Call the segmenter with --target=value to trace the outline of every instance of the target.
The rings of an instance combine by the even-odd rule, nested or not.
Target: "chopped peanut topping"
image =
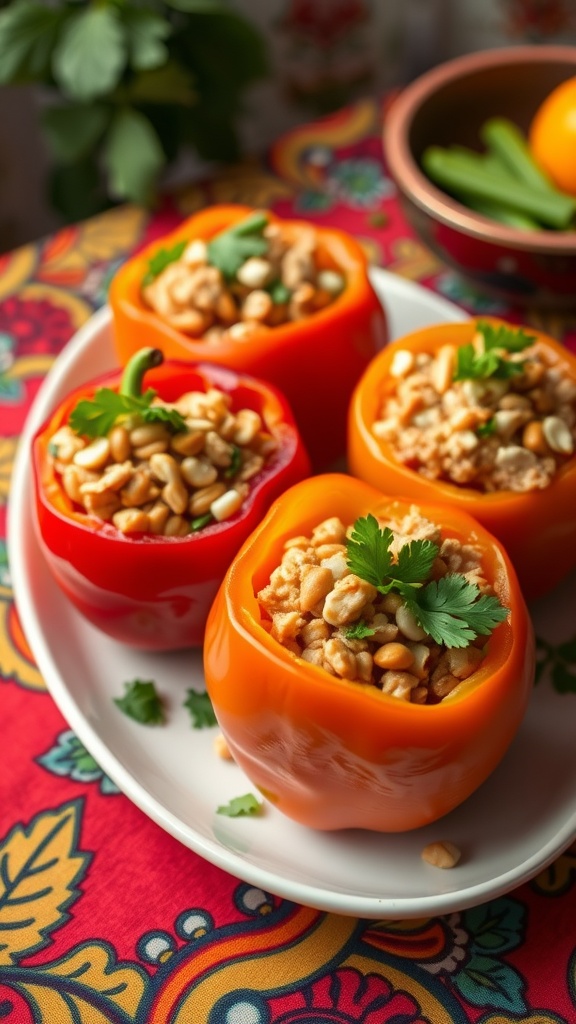
[[[232,340],[242,343],[255,333],[308,317],[333,302],[345,287],[345,278],[338,268],[323,268],[318,259],[317,235],[313,228],[292,237],[289,226],[267,222],[264,214],[264,225],[261,231],[264,251],[261,255],[247,257],[231,278],[210,262],[210,245],[199,240],[191,241],[178,258],[172,260],[150,281],[145,282],[141,290],[145,303],[162,318],[184,333],[211,344]]]
[[[423,849],[421,855],[423,860],[432,866],[443,869],[450,869],[456,866],[461,857],[461,851],[455,844],[449,841],[437,841],[429,844]]]
[[[373,686],[398,699],[413,703],[438,703],[480,667],[488,641],[485,637],[478,638],[466,647],[448,648],[434,641],[419,625],[399,594],[391,592],[383,595],[371,584],[355,575],[347,565],[345,539],[351,531],[335,516],[318,524],[308,537],[301,535],[286,540],[281,563],[271,574],[270,581],[257,595],[263,623],[273,637],[296,656],[336,677]],[[450,537],[443,539],[439,526],[426,519],[414,505],[407,513],[380,525],[389,527],[393,534],[392,547],[396,552],[413,540],[432,541],[440,550],[433,567],[434,579],[450,573],[459,573],[476,583],[482,593],[493,593],[484,576],[479,548]]]
[[[258,413],[248,408],[232,413],[230,396],[214,387],[205,392],[188,392],[172,405],[183,417],[188,429],[173,432],[162,422],[115,425],[107,436],[90,441],[77,435],[69,426],[63,426],[51,438],[48,454],[70,500],[89,514],[111,523],[124,534],[147,533],[168,536],[183,536],[210,523],[223,521],[236,514],[247,496],[250,484],[276,450],[277,442],[267,431]],[[152,405],[169,406],[156,398]]]
[[[507,378],[453,379],[457,350],[454,345],[443,345],[435,355],[425,354],[414,355],[406,350],[396,351],[390,371],[390,384],[372,428],[375,437],[391,446],[396,458],[423,476],[487,492],[506,490],[524,492],[547,488],[560,466],[573,456],[576,448],[576,382],[560,363],[551,361],[544,346],[537,342],[520,353],[510,353],[508,361],[521,365],[521,370]]]

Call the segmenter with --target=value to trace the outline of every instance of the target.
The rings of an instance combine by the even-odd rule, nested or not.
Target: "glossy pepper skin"
[[[286,651],[263,627],[255,594],[268,582],[272,570],[280,563],[284,540],[306,533],[323,520],[337,514],[346,525],[369,512],[384,517],[395,501],[365,483],[340,474],[315,476],[293,487],[278,499],[232,563],[211,610],[207,626],[204,659],[206,683],[217,716],[234,758],[254,785],[281,811],[302,824],[323,830],[357,827],[382,832],[408,831],[436,820],[466,799],[492,772],[509,746],[522,719],[534,679],[534,643],[530,620],[512,566],[500,545],[480,525],[458,509],[418,504],[423,513],[442,526],[444,535],[481,545],[487,577],[494,582],[498,596],[511,613],[489,638],[487,655],[479,669],[438,705],[409,704],[365,684],[341,680]],[[411,503],[398,503],[407,511]]]
[[[92,397],[97,387],[118,388],[121,378],[119,373],[100,378],[70,394],[34,438],[33,453],[37,533],[51,571],[60,587],[81,613],[106,634],[122,642],[147,650],[170,650],[202,644],[208,610],[229,563],[276,496],[309,473],[309,460],[284,397],[264,382],[215,367],[171,361],[147,372],[146,387],[153,387],[165,401],[172,402],[187,391],[215,387],[232,395],[232,409],[246,407],[259,411],[267,428],[279,441],[278,450],[251,483],[249,493],[239,511],[230,518],[184,537],[123,534],[111,524],[90,517],[73,505],[64,490],[47,454],[50,439],[58,428],[68,422],[70,413],[80,399]]]
[[[476,329],[477,320],[440,325],[417,331],[396,341],[374,359],[356,386],[349,409],[348,444],[348,466],[351,473],[387,493],[402,495],[416,501],[446,503],[472,515],[501,541],[515,566],[526,599],[531,600],[548,592],[576,566],[576,457],[572,457],[560,468],[547,488],[525,493],[506,491],[488,493],[438,480],[429,480],[396,459],[390,445],[374,437],[370,429],[375,420],[394,353],[399,349],[406,349],[414,353],[433,353],[443,344],[463,345],[471,341]],[[526,332],[537,338],[557,364],[562,364],[570,376],[576,381],[576,357],[548,336],[531,328]],[[484,322],[503,323],[495,318],[483,317]]]
[[[319,245],[319,259],[323,266],[340,268],[346,277],[346,287],[333,303],[305,319],[259,332],[245,341],[226,340],[209,346],[201,340],[189,337],[168,324],[144,303],[141,294],[141,285],[151,257],[160,248],[171,249],[178,241],[198,239],[207,240],[253,213],[250,207],[234,205],[217,205],[208,208],[186,220],[172,233],[152,243],[122,266],[112,280],[109,297],[113,316],[115,347],[122,366],[143,345],[162,348],[167,358],[185,358],[195,361],[205,360],[270,381],[281,390],[289,402],[315,469],[325,468],[345,454],[346,444],[345,412],[354,386],[371,359],[387,340],[386,317],[368,278],[366,258],[359,244],[350,236],[337,230],[315,226]],[[297,221],[283,221],[295,235],[311,226]],[[279,218],[269,213],[270,223],[282,223]]]

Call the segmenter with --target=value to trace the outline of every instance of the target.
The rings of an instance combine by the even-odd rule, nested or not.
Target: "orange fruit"
[[[547,173],[558,188],[576,196],[576,77],[572,77],[559,85],[548,95],[536,112],[529,129],[529,143],[533,157],[543,170]]]

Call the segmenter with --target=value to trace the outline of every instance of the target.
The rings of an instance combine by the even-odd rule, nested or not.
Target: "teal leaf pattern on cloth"
[[[503,898],[482,904],[463,913],[462,922],[470,937],[469,949],[470,955],[454,977],[454,984],[460,993],[470,1004],[484,1008],[492,1008],[520,1013],[526,1010],[524,995],[525,983],[520,973],[501,959],[503,953],[516,949],[520,945],[525,925],[526,910],[522,904],[512,899]]]
[[[106,775],[72,730],[66,730],[57,737],[56,744],[46,753],[36,758],[37,762],[49,771],[56,775],[69,778],[76,782],[87,783],[98,782],[100,790],[103,795],[118,794],[120,791],[113,781]]]
[[[494,958],[474,953],[456,977],[455,985],[463,997],[473,1006],[511,1011],[518,1014],[525,1012],[527,1007],[523,996],[524,982],[520,974],[511,967]]]
[[[520,942],[525,922],[526,911],[523,905],[511,899],[501,899],[486,903],[466,911],[463,915],[463,923],[473,939],[472,945],[475,950],[491,954],[499,954],[517,948]]]

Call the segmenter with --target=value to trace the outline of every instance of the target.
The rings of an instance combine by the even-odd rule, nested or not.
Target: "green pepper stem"
[[[121,380],[119,391],[121,395],[137,398],[142,396],[142,385],[144,376],[147,371],[162,364],[164,360],[163,351],[150,347],[145,347],[136,352],[131,358],[125,368]]]

